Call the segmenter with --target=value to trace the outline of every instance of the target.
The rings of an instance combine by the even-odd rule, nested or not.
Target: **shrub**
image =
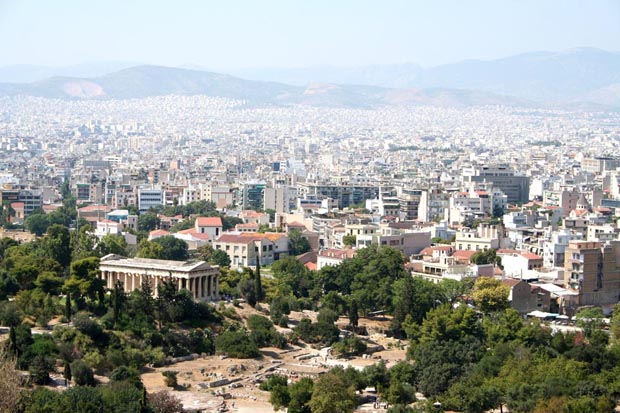
[[[93,372],[88,364],[82,360],[77,359],[71,365],[71,370],[74,382],[80,386],[94,386],[95,382]]]
[[[239,331],[227,331],[216,338],[215,344],[216,352],[228,354],[230,357],[237,358],[254,358],[259,356],[258,346],[256,344],[245,332]]]
[[[176,388],[178,385],[177,374],[179,373],[176,371],[163,371],[162,374],[164,378],[165,385],[172,388]]]

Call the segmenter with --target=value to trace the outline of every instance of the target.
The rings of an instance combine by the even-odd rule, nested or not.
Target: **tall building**
[[[337,201],[340,208],[346,208],[355,205],[364,204],[367,199],[377,199],[379,195],[379,186],[362,184],[356,185],[347,184],[343,185],[310,183],[298,183],[298,197],[305,199],[313,197],[320,200],[327,198],[333,199]]]
[[[37,190],[25,189],[4,189],[0,189],[0,199],[2,204],[18,202],[19,203],[23,203],[23,212],[24,218],[31,214],[34,210],[42,208],[43,204],[41,192]]]
[[[565,284],[571,288],[579,292],[579,305],[594,305],[599,306],[612,305],[620,301],[620,241],[612,241],[604,244],[600,242],[570,240],[565,252]]]
[[[497,166],[467,167],[463,169],[463,180],[465,183],[480,182],[488,182],[492,183],[494,188],[499,188],[507,197],[508,203],[527,203],[529,196],[529,177],[523,176],[516,176],[513,170],[504,165]]]
[[[239,201],[241,205],[242,210],[260,210],[264,209],[264,191],[267,185],[263,182],[255,182],[246,182],[240,183],[239,192]]]
[[[140,188],[138,191],[138,206],[141,214],[146,212],[150,207],[160,206],[164,204],[164,191],[160,188]]]

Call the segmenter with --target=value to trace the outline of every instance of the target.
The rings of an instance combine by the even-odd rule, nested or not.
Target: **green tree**
[[[233,358],[255,358],[259,356],[258,348],[256,344],[245,332],[239,331],[226,331],[217,337],[215,343],[216,352],[229,354],[228,355]]]
[[[30,377],[32,381],[36,384],[42,385],[47,384],[50,378],[49,373],[54,371],[54,360],[44,355],[37,355],[31,362],[29,368]]]
[[[501,266],[501,257],[497,256],[496,250],[492,249],[484,249],[486,250],[479,251],[472,255],[470,259],[471,262],[478,265],[491,264],[497,265]]]
[[[101,238],[96,247],[96,252],[98,256],[102,257],[109,254],[114,254],[122,256],[127,256],[127,243],[124,237],[119,235],[107,234]]]
[[[256,265],[255,280],[256,302],[260,302],[264,300],[265,296],[262,286],[262,282],[260,272],[260,266],[261,268],[260,259],[260,253],[256,258]]]
[[[239,291],[241,295],[247,302],[250,306],[254,307],[257,302],[256,283],[254,279],[244,279],[239,282],[238,287]]]
[[[62,278],[55,273],[50,271],[40,272],[35,282],[35,285],[44,292],[50,294],[54,295],[58,295],[64,282]]]
[[[111,294],[111,304],[113,312],[113,319],[115,323],[119,321],[119,319],[125,300],[125,295],[123,286],[120,280],[117,280],[114,285],[114,288]]]
[[[349,316],[349,325],[356,327],[358,326],[358,322],[359,318],[357,304],[356,300],[354,298],[350,300],[350,304],[348,312]]]
[[[67,323],[71,321],[72,312],[71,295],[71,289],[69,289],[64,292],[66,292],[65,299],[65,318],[67,319]]]
[[[72,379],[72,375],[71,371],[70,362],[67,360],[64,361],[63,370],[63,376],[66,382],[67,387],[68,386]]]
[[[312,413],[309,405],[313,392],[313,388],[314,382],[310,379],[305,377],[297,382],[291,384],[288,389],[290,400],[288,406],[288,413]]]
[[[60,263],[64,268],[68,267],[71,261],[71,238],[67,228],[59,224],[55,224],[48,227],[46,234],[40,241],[39,251],[46,257],[48,257]]]
[[[151,241],[145,240],[141,241],[138,250],[138,256],[142,258],[149,258],[167,260],[183,261],[189,259],[188,245],[185,241],[178,239],[170,235],[157,238]]]
[[[91,368],[87,363],[80,359],[79,359],[72,362],[70,367],[74,381],[78,386],[94,386],[95,382],[93,372]]]
[[[105,407],[100,390],[96,388],[92,387],[77,386],[67,390],[62,395],[60,405],[53,413],[66,412],[95,412],[102,411]]]
[[[230,258],[226,252],[222,250],[216,249],[218,250],[214,250],[210,257],[209,262],[215,265],[217,265],[221,267],[230,267],[231,262]]]
[[[620,303],[614,304],[612,316],[610,322],[610,332],[612,343],[616,344],[620,344]]]
[[[474,301],[481,311],[486,313],[503,310],[509,306],[508,295],[509,297],[509,288],[501,283],[499,280],[489,277],[479,277],[476,281],[474,288],[473,295]]]
[[[38,236],[42,236],[47,230],[50,224],[48,218],[43,211],[34,211],[24,221],[25,226],[28,231]]]
[[[354,247],[356,244],[356,236],[354,235],[346,235],[342,237],[342,242],[345,246],[349,246]]]
[[[282,385],[278,385],[271,388],[270,393],[270,398],[269,400],[275,411],[279,410],[288,406],[290,402],[290,398],[288,386],[286,384]]]
[[[147,212],[147,213],[140,215],[137,222],[137,227],[139,231],[144,231],[148,232],[154,230],[160,226],[160,220],[155,213]]]
[[[443,298],[436,284],[418,277],[405,277],[395,281],[392,288],[395,292],[394,301],[394,314],[391,325],[392,330],[396,336],[402,336],[403,330],[402,326],[408,315],[417,323],[421,323],[428,311],[434,308],[437,304],[441,304],[440,298]]]
[[[304,253],[309,251],[311,248],[307,238],[304,237],[301,231],[297,229],[293,229],[288,232],[289,242],[289,251],[290,255],[295,256],[300,255]]]
[[[311,398],[308,403],[312,413],[342,413],[353,412],[357,406],[359,402],[353,386],[346,383],[344,379],[339,374],[329,371],[320,377],[314,384]]]
[[[351,286],[352,293],[364,315],[371,311],[382,310],[391,312],[393,309],[393,301],[394,293],[393,286],[395,281],[402,278],[411,277],[404,269],[405,258],[401,251],[388,247],[382,247],[375,244],[363,249],[359,251],[353,260],[361,262],[360,268],[356,274]]]
[[[308,297],[311,291],[314,287],[314,278],[308,269],[298,260],[292,256],[287,256],[275,262],[271,267],[273,275],[277,282],[278,290],[282,296],[293,294],[297,297]]]

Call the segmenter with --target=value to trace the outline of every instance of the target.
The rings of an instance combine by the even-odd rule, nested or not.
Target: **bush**
[[[73,379],[76,384],[80,386],[94,386],[95,382],[93,372],[91,368],[87,363],[82,360],[75,360],[71,365],[71,370]]]
[[[257,344],[244,332],[240,331],[227,331],[216,338],[215,344],[216,352],[226,354],[234,358],[255,358],[260,355]]]
[[[307,318],[303,318],[294,330],[297,334],[298,332],[300,339],[308,343],[320,343],[326,345],[330,345],[338,341],[339,335],[339,329],[333,324],[323,322],[313,323]]]
[[[289,318],[285,315],[283,315],[278,322],[278,325],[283,328],[287,328],[289,327],[288,322],[289,324]]]
[[[274,346],[280,348],[286,347],[286,339],[276,331],[271,321],[265,317],[257,315],[253,315],[248,318],[248,326],[251,331],[250,335],[252,339],[257,345],[259,347]]]
[[[42,385],[47,384],[50,378],[49,373],[50,372],[54,371],[54,364],[52,359],[41,355],[36,355],[30,364],[29,371],[32,381],[36,384]]]
[[[273,374],[267,380],[263,382],[259,385],[259,389],[265,391],[271,391],[274,387],[279,386],[287,386],[288,379],[284,376],[283,375]]]
[[[177,374],[179,373],[176,371],[163,371],[162,374],[164,376],[164,380],[165,384],[167,387],[176,388],[178,385]]]
[[[159,391],[161,392],[153,393],[148,395],[148,402],[150,406],[153,413],[184,413],[183,406],[180,400],[166,391]]]
[[[133,385],[134,387],[141,388],[143,387],[140,376],[140,372],[138,370],[125,366],[121,366],[112,371],[109,377],[111,382],[120,382],[125,381]]]
[[[336,353],[346,357],[363,354],[367,349],[366,343],[357,337],[351,337],[333,345],[333,348]]]

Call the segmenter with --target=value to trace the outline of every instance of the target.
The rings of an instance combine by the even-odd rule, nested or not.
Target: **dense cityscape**
[[[530,0],[502,6],[494,2],[418,4],[393,0],[394,7],[378,8],[364,1],[340,5],[242,2],[236,5],[194,2],[190,8],[141,1],[72,7],[35,1],[0,6],[0,36],[22,36],[0,48],[0,413],[200,413],[215,412],[362,413],[609,413],[620,410],[620,59],[617,50],[619,6],[611,1],[598,0],[586,7],[571,0],[541,4]]]

